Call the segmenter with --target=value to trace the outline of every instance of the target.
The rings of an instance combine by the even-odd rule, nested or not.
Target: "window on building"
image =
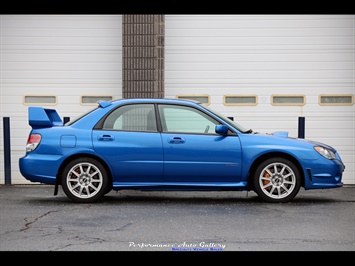
[[[93,105],[100,101],[104,100],[105,101],[109,101],[113,100],[113,96],[107,95],[85,95],[81,96],[81,104],[86,105]]]
[[[255,95],[225,95],[224,98],[224,105],[257,105],[257,96]]]
[[[303,95],[272,95],[271,98],[271,104],[274,105],[281,105],[300,106],[305,105],[306,101],[306,97]]]
[[[353,105],[354,103],[354,96],[352,95],[320,95],[318,101],[320,106],[321,105],[325,106],[334,105],[344,106]]]
[[[23,99],[23,103],[26,105],[56,105],[57,103],[57,96],[49,95],[25,95]]]
[[[210,97],[207,95],[190,95],[186,94],[188,95],[177,95],[176,98],[181,99],[188,99],[197,101],[203,104],[208,105],[210,104]]]

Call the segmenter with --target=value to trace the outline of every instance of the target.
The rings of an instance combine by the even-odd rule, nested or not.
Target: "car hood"
[[[334,152],[336,152],[336,150],[332,147],[326,144],[319,142],[307,139],[291,137],[289,137],[289,135],[287,131],[277,131],[272,133],[260,134],[262,135],[266,135],[270,137],[280,138],[289,139],[291,140],[305,142],[310,144],[315,145],[321,146],[331,150]]]

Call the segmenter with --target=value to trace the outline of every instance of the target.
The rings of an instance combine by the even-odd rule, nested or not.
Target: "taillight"
[[[35,150],[39,144],[41,140],[41,135],[39,134],[30,134],[28,138],[26,148],[26,152],[30,152]]]

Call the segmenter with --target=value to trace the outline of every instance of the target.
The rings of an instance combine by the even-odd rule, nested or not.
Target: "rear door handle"
[[[168,143],[173,144],[180,144],[185,143],[185,139],[180,137],[170,137],[172,138],[168,138]]]
[[[114,137],[113,136],[104,134],[105,135],[100,135],[98,136],[98,140],[105,141],[110,141],[114,140]]]

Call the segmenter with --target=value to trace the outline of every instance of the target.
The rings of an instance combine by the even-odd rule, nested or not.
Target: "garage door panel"
[[[339,106],[320,106],[318,98],[320,94],[355,94],[354,63],[355,48],[354,37],[355,15],[182,15],[166,15],[166,57],[165,92],[166,96],[175,97],[182,94],[209,95],[210,106],[229,116],[233,116],[237,121],[258,131],[269,132],[285,129],[296,137],[298,133],[298,116],[306,117],[306,135],[320,141],[323,139],[338,148],[340,154],[348,152],[349,146],[354,151],[354,134],[355,122],[354,117],[355,105]],[[272,104],[271,97],[276,94],[293,95],[305,95],[305,104],[298,106],[277,106]],[[257,95],[257,104],[253,106],[223,105],[223,95]],[[344,174],[344,183],[355,184],[353,168],[349,167]],[[344,156],[344,163],[349,165],[353,164],[355,154]]]
[[[49,105],[39,103],[38,105],[56,109],[60,115],[73,118],[94,107],[91,105],[81,105],[81,95],[109,95],[115,98],[122,96],[122,15],[69,15],[65,16],[57,15],[1,15],[1,92],[0,103],[2,116],[9,116],[11,124],[12,180],[12,184],[20,184],[28,182],[20,174],[17,167],[19,157],[24,155],[25,147],[30,128],[28,124],[27,111],[29,106],[24,103],[24,95],[48,95],[55,96],[57,101]],[[0,139],[2,139],[3,130],[1,125]],[[0,154],[4,148],[0,145]],[[0,169],[1,177],[4,169]]]

